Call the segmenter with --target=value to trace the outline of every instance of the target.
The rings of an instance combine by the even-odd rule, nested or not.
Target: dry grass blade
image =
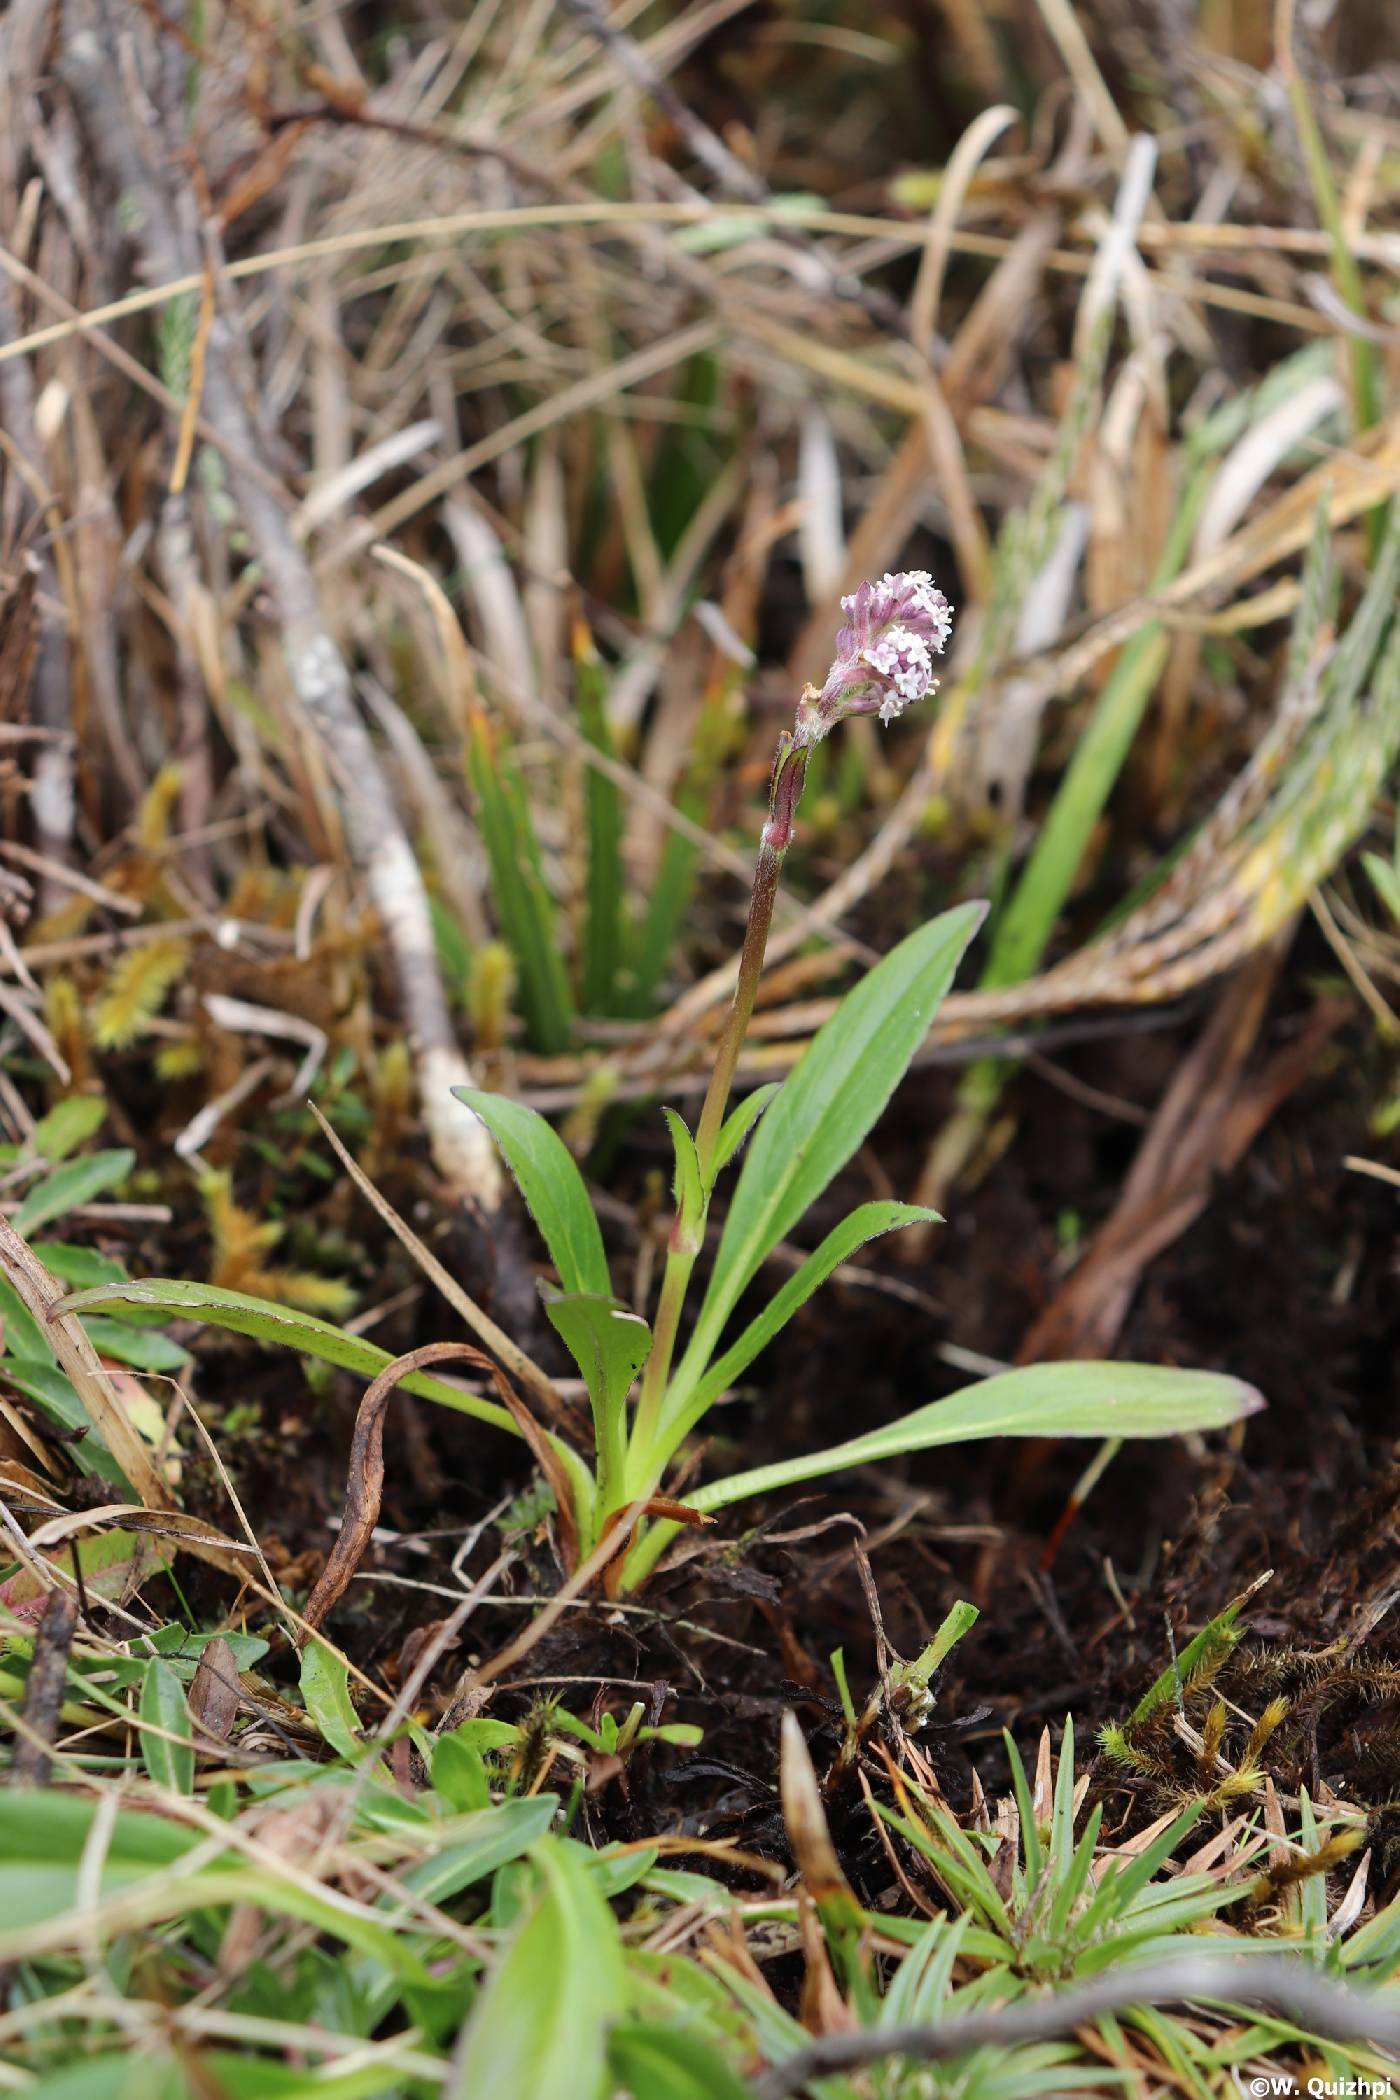
[[[405,1353],[384,1367],[365,1392],[357,1411],[348,1468],[348,1483],[339,1530],[331,1554],[308,1599],[296,1645],[301,1648],[318,1631],[350,1583],[377,1524],[382,1504],[384,1480],[383,1435],[389,1400],[403,1377],[434,1362],[464,1361],[491,1373],[505,1402],[515,1399],[503,1374],[482,1352],[467,1344],[446,1342],[425,1345]],[[568,1511],[567,1494],[561,1501],[561,1510]]]

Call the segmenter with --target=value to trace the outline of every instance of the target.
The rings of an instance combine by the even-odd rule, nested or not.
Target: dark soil
[[[810,1726],[832,1710],[831,1650],[842,1647],[858,1700],[874,1680],[876,1639],[854,1549],[865,1539],[889,1643],[913,1655],[958,1596],[975,1599],[983,1616],[947,1666],[927,1747],[955,1804],[966,1801],[974,1764],[989,1794],[1005,1784],[1004,1726],[1031,1756],[1040,1730],[1073,1712],[1083,1757],[1098,1726],[1123,1718],[1188,1637],[1269,1569],[1219,1688],[1250,1715],[1281,1689],[1294,1701],[1269,1767],[1282,1793],[1321,1786],[1376,1811],[1383,1869],[1400,1849],[1400,1653],[1391,1605],[1399,1596],[1394,1193],[1342,1165],[1360,1143],[1358,1097],[1382,1098],[1389,1075],[1359,1020],[1335,1039],[1192,1227],[1146,1270],[1120,1343],[1121,1356],[1229,1369],[1260,1387],[1269,1409],[1228,1438],[1125,1447],[1046,1563],[1049,1539],[1092,1446],[1013,1444],[948,1450],[727,1517],[720,1535],[623,1613],[601,1602],[567,1614],[497,1697],[495,1712],[517,1714],[552,1690],[577,1712],[647,1696],[706,1729],[702,1751],[639,1761],[588,1804],[599,1834],[705,1829],[778,1844],[775,1749],[782,1706],[797,1702]],[[764,1390],[720,1413],[716,1460],[746,1464],[834,1441],[966,1382],[937,1352],[945,1341],[1009,1361],[1066,1271],[1073,1234],[1086,1242],[1112,1205],[1141,1129],[1024,1072],[1011,1091],[1017,1140],[976,1189],[959,1193],[920,1267],[901,1269],[891,1240],[875,1249],[875,1266],[920,1302],[876,1288],[827,1287],[767,1363]],[[447,1604],[414,1584],[442,1582],[461,1535],[524,1482],[515,1448],[403,1395],[390,1415],[385,1525],[404,1537],[373,1549],[331,1628],[360,1666],[395,1682],[403,1643]],[[240,1483],[285,1583],[310,1586],[338,1507],[357,1388],[340,1378],[323,1397],[241,1350],[204,1371],[205,1399],[263,1393],[260,1429],[237,1446]],[[1205,1019],[1201,1011],[1177,1025],[1056,1053],[1071,1081],[1150,1110]],[[941,1069],[910,1081],[873,1157],[855,1162],[839,1195],[859,1201],[884,1174],[905,1194],[928,1139],[949,1111],[956,1075]],[[444,1704],[457,1670],[498,1648],[561,1577],[546,1531],[540,1528],[436,1686]],[[426,1299],[377,1337],[400,1348],[445,1332],[449,1316]],[[1122,1792],[1123,1814],[1158,1812],[1171,1788]],[[1265,1059],[1298,1023],[1282,1010],[1266,1026],[1255,1055]],[[385,1298],[406,1279],[393,1263],[377,1287]],[[498,1550],[492,1526],[470,1566]]]

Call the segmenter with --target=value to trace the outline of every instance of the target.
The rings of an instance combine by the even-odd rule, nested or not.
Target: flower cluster
[[[837,637],[836,657],[821,690],[808,685],[799,704],[795,733],[798,744],[814,745],[847,715],[878,713],[882,723],[889,724],[909,705],[936,689],[932,657],[942,653],[951,629],[952,608],[926,571],[886,573],[878,583],[864,582],[841,602],[847,620]]]

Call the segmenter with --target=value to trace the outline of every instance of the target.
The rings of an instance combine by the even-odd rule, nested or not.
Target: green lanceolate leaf
[[[193,1792],[195,1762],[192,1738],[192,1726],[183,1686],[169,1663],[154,1657],[145,1666],[139,1701],[142,1758],[153,1782],[174,1792],[187,1795]]]
[[[450,1735],[437,1743],[432,1756],[431,1774],[434,1791],[451,1809],[461,1812],[489,1811],[492,1805],[491,1787],[480,1750]]]
[[[77,1439],[68,1446],[69,1455],[80,1470],[126,1486],[125,1477],[71,1382],[54,1362],[7,1356],[0,1360],[0,1387],[11,1387],[33,1401],[43,1414],[63,1428],[78,1433]]]
[[[485,1121],[512,1171],[567,1292],[611,1296],[611,1283],[598,1224],[582,1175],[564,1143],[543,1116],[506,1096],[458,1086],[451,1091]]]
[[[651,1335],[647,1322],[615,1298],[575,1293],[559,1293],[544,1287],[542,1297],[546,1314],[572,1354],[597,1409],[621,1407],[650,1346]]]
[[[727,1116],[722,1126],[715,1150],[713,1172],[716,1178],[743,1145],[757,1120],[780,1090],[781,1082],[771,1082],[760,1087],[743,1099]]]
[[[698,1157],[692,1135],[681,1116],[671,1107],[662,1107],[672,1138],[675,1156],[675,1173],[673,1187],[678,1224],[684,1237],[687,1251],[697,1251],[703,1242],[706,1202]]]
[[[353,1760],[364,1752],[359,1720],[349,1696],[347,1662],[319,1639],[309,1640],[301,1658],[300,1687],[307,1712],[327,1744],[342,1756]]]
[[[750,2100],[752,2089],[740,2079],[710,2042],[684,2028],[655,2025],[626,2025],[614,2029],[609,2041],[609,2061],[616,2083],[634,2100]]]
[[[41,1324],[6,1277],[0,1275],[0,1329],[3,1333],[3,1347],[8,1357],[54,1365],[57,1361],[48,1336]]]
[[[98,1152],[65,1162],[30,1191],[11,1220],[15,1231],[25,1238],[44,1225],[89,1202],[124,1179],[135,1163],[135,1151],[124,1148]]]
[[[824,1025],[762,1116],[736,1185],[709,1288],[681,1372],[693,1377],[709,1358],[733,1307],[771,1250],[801,1218],[859,1146],[885,1106],[929,1028],[960,959],[985,914],[982,904],[967,904],[945,914],[912,933],[866,975]]]
[[[482,1989],[464,2035],[459,2061],[460,2091],[477,2100],[522,2100],[525,2095],[569,2095],[571,2100],[597,2100],[606,2087],[606,2034],[624,2006],[625,1973],[616,1923],[581,1851],[558,1842],[535,1846],[531,1856],[543,1886]]]
[[[96,1133],[107,1114],[107,1104],[102,1096],[79,1094],[63,1099],[35,1125],[31,1141],[35,1154],[53,1164],[60,1162]]]
[[[831,1273],[869,1240],[897,1228],[918,1222],[940,1222],[938,1213],[928,1208],[891,1201],[875,1201],[862,1205],[832,1230],[716,1363],[702,1377],[693,1391],[681,1384],[684,1365],[667,1397],[663,1423],[672,1448],[781,1330]]]
[[[652,1343],[649,1324],[615,1298],[577,1293],[559,1293],[542,1286],[541,1293],[546,1314],[573,1357],[588,1389],[593,1416],[603,1505],[609,1508],[615,1490],[620,1493],[625,1452],[627,1395]]]
[[[993,1376],[951,1397],[930,1404],[893,1423],[825,1451],[759,1468],[711,1484],[686,1497],[695,1508],[708,1510],[852,1466],[884,1461],[935,1446],[1004,1436],[1149,1438],[1220,1428],[1259,1411],[1265,1403],[1252,1387],[1227,1375],[1126,1363],[1057,1362],[1026,1367]]]
[[[90,1315],[83,1323],[89,1338],[100,1355],[143,1371],[168,1373],[181,1371],[190,1364],[190,1353],[165,1333],[127,1324],[101,1315]]]
[[[130,1308],[154,1308],[265,1342],[275,1343],[371,1379],[394,1360],[389,1353],[323,1320],[262,1299],[185,1279],[126,1280],[73,1294],[62,1302],[62,1309],[82,1313]],[[449,1385],[425,1372],[413,1372],[398,1381],[404,1390],[417,1393],[517,1436],[519,1431],[507,1409]]]

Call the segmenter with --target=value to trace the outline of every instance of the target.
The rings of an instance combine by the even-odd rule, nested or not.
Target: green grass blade
[[[1074,753],[1011,898],[993,934],[983,984],[989,988],[1019,982],[1031,975],[1039,964],[1076,877],[1088,841],[1120,773],[1167,658],[1168,638],[1154,623],[1139,630],[1123,650],[1076,745]]]
[[[617,1011],[618,979],[623,953],[624,891],[621,846],[624,827],[620,794],[615,780],[597,766],[586,764],[583,787],[587,862],[580,993],[581,1010],[591,1015],[610,1015]],[[580,623],[574,634],[575,693],[579,728],[588,745],[606,758],[615,756],[607,714],[607,678],[588,629]]]
[[[565,970],[554,903],[544,879],[543,864],[523,785],[507,754],[500,750],[487,722],[480,716],[471,723],[466,764],[491,872],[492,895],[503,935],[516,960],[522,1009],[533,1045],[546,1054],[560,1054],[570,1046],[573,1025],[572,1002]]]
[[[699,850],[693,840],[677,831],[668,831],[654,883],[635,939],[629,984],[624,1004],[627,1015],[641,1018],[654,1012],[670,958],[677,947],[691,899]],[[708,785],[704,791],[688,788],[677,797],[679,813],[700,824],[708,819],[709,798]]]
[[[624,1007],[628,1016],[643,1017],[653,1013],[672,957],[681,938],[693,892],[700,849],[689,836],[668,828],[646,908],[632,942]],[[720,767],[735,732],[727,689],[707,702],[696,727],[689,768],[675,796],[676,810],[691,823],[704,828],[710,824],[713,794]]]
[[[1032,1792],[1019,1750],[1009,1732],[1003,1729],[1003,1740],[1006,1750],[1019,1819],[1022,1857],[1028,1896],[1036,1890],[1044,1865],[1044,1858],[1039,1829],[1035,1816]]]

